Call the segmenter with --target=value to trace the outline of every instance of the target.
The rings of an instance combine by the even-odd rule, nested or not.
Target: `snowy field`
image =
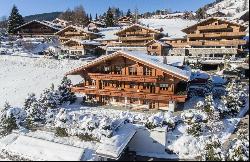
[[[140,19],[139,21],[143,24],[150,27],[157,29],[163,28],[163,33],[167,34],[168,32],[169,37],[173,38],[177,38],[184,37],[185,35],[185,33],[181,31],[183,29],[189,26],[196,24],[198,22],[195,20],[186,20],[178,18],[174,19]]]
[[[51,59],[41,58],[34,58],[15,56],[0,56],[0,108],[7,101],[14,106],[22,106],[24,100],[28,93],[35,92],[38,96],[44,89],[49,87],[54,82],[55,86],[59,84],[62,78],[66,72],[85,63],[83,61],[69,60],[59,60],[61,61]]]

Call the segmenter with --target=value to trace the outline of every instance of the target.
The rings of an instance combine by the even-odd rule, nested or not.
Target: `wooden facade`
[[[39,21],[35,20],[22,25],[19,27],[15,29],[16,34],[25,37],[39,37],[50,36],[54,36],[54,33],[58,32],[60,29],[44,22]]]
[[[67,27],[61,30],[54,34],[57,36],[58,36],[61,43],[64,43],[70,40],[71,39],[88,40],[96,39],[96,38],[100,37],[100,35],[96,33],[88,31],[80,27],[78,27],[70,25],[70,26]]]
[[[166,110],[170,109],[173,111],[172,105],[180,102],[184,102],[187,97],[186,92],[186,85],[188,78],[182,76],[174,73],[168,70],[159,68],[151,64],[131,56],[123,52],[120,51],[98,59],[84,66],[67,73],[67,75],[79,75],[83,77],[85,81],[80,84],[73,86],[72,89],[75,92],[86,94],[89,99],[94,99],[99,103],[104,105],[109,103],[119,105],[133,106],[154,109],[161,109]],[[158,56],[149,56],[153,58]]]
[[[187,47],[196,48],[234,48],[241,49],[244,44],[245,46],[246,42],[246,41],[242,39],[246,36],[246,27],[242,25],[219,19],[220,18],[210,18],[206,20],[201,22],[182,30],[184,32],[187,34],[185,38],[167,39],[163,41],[170,44],[175,48],[183,48]]]
[[[167,44],[163,42],[157,40],[153,40],[149,42],[146,45],[148,54],[150,55],[161,56],[167,56],[169,52],[169,50],[173,47],[169,44]]]
[[[129,25],[133,24],[133,20],[132,17],[129,17],[125,16],[118,19],[118,24],[123,25]]]
[[[119,46],[143,46],[150,41],[159,39],[161,35],[161,32],[157,30],[145,27],[138,24],[134,24],[129,27],[122,30],[116,33],[116,34],[118,37],[119,44],[118,42],[117,45]]]

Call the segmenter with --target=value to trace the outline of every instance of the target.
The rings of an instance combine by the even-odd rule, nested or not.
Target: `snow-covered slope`
[[[139,22],[147,26],[157,29],[163,28],[163,33],[168,34],[169,37],[174,38],[178,38],[183,37],[186,35],[181,30],[189,26],[193,25],[198,22],[195,20],[186,20],[179,18],[175,18],[177,19],[140,19]]]
[[[208,14],[212,14],[218,11],[222,12],[226,14],[231,14],[229,15],[234,16],[236,14],[245,10],[249,10],[249,0],[224,0],[222,1],[218,3],[217,3],[211,7],[208,8],[207,11]],[[245,5],[246,4],[248,5]]]
[[[26,97],[28,93],[35,92],[38,96],[44,89],[49,87],[53,83],[56,85],[58,85],[65,73],[76,67],[80,66],[85,63],[83,61],[69,60],[61,60],[61,61],[49,59],[41,58],[32,58],[16,56],[0,56],[0,108],[2,107],[5,101],[9,101],[11,105],[16,106],[22,106],[23,102]]]

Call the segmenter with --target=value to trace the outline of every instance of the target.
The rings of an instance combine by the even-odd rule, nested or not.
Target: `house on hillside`
[[[85,55],[97,54],[97,53],[99,49],[100,43],[92,40],[83,40],[75,39],[71,39],[63,43],[63,46],[61,52],[64,55],[69,55],[73,57],[79,58]]]
[[[218,11],[214,13],[208,15],[208,17],[226,17],[227,15],[225,13]]]
[[[24,37],[50,37],[54,36],[54,32],[55,33],[62,29],[57,26],[53,25],[52,24],[41,21],[34,20],[17,27],[15,30],[17,34],[18,35]]]
[[[149,42],[146,45],[148,54],[150,55],[161,56],[167,56],[169,54],[169,50],[173,47],[169,44],[165,43],[158,40],[153,40]]]
[[[61,43],[64,43],[70,40],[71,39],[87,40],[91,40],[101,37],[101,35],[100,34],[89,31],[81,27],[71,25],[69,26],[68,26],[59,31],[55,33],[56,37],[57,35]]]
[[[121,30],[114,34],[118,36],[118,41],[114,43],[111,43],[107,44],[107,53],[110,53],[121,50],[138,51],[146,51],[146,44],[151,41],[160,39],[162,37],[162,33],[159,31],[155,29],[149,28],[138,24],[134,24]]]
[[[197,60],[201,61],[204,66],[208,66],[215,70],[225,62],[223,61],[243,52],[243,48],[246,44],[246,40],[242,39],[248,34],[244,31],[248,28],[237,23],[225,20],[218,18],[210,18],[196,24],[181,30],[186,33],[186,38],[177,39],[173,40],[165,40],[165,42],[171,44],[174,48],[170,51],[170,55],[182,55],[192,60]]]
[[[124,26],[128,26],[133,24],[133,20],[132,17],[125,16],[118,19],[118,24]]]
[[[85,65],[67,73],[67,75],[79,75],[84,78],[84,82],[81,83],[72,87],[72,91],[84,94],[87,96],[87,100],[92,100],[99,104],[104,105],[109,104],[130,107],[130,108],[145,109],[167,110],[174,111],[177,104],[185,102],[187,97],[186,92],[186,86],[191,74],[190,70],[184,67],[180,68],[167,64],[166,60],[161,56],[155,56],[147,55],[147,53],[137,52],[119,51],[114,53],[100,57]]]

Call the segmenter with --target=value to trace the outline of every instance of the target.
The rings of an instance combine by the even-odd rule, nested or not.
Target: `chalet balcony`
[[[207,41],[202,40],[200,41],[189,41],[189,45],[194,46],[235,46],[242,45],[246,44],[246,41],[244,40],[227,40],[213,41],[205,40]]]
[[[129,77],[126,75],[110,74],[94,73],[90,73],[87,75],[89,75],[91,79],[100,80],[116,80],[120,81],[137,82],[157,82],[158,78],[157,76],[141,76],[133,75],[129,75]]]
[[[189,41],[188,44],[192,46],[202,46],[203,44],[203,42],[199,41]]]
[[[193,33],[191,34],[187,34],[187,37],[192,38],[203,38],[205,36],[202,34]]]
[[[213,38],[228,37],[243,37],[247,34],[244,32],[223,32],[221,33],[204,33],[204,35],[203,33],[204,37],[209,38]]]
[[[68,36],[81,35],[81,32],[65,32],[64,34]]]
[[[151,100],[166,101],[173,100],[173,99],[180,102],[184,102],[187,97],[186,93],[184,94],[161,94],[151,93],[137,92],[133,92],[121,90],[117,89],[117,90],[96,89],[97,88],[82,87],[74,86],[73,88],[72,86],[72,91],[77,93],[81,93],[88,94],[105,96],[120,97],[139,98],[137,99]]]
[[[135,32],[126,32],[126,34],[122,34],[122,36],[127,35],[133,36],[134,35],[148,35],[150,33],[147,32],[137,31]]]
[[[122,41],[129,41],[127,40],[131,41],[135,41],[133,40],[138,41],[149,40],[153,40],[154,38],[155,37],[150,37],[144,36],[146,37],[140,36],[131,36],[127,37],[120,37],[118,38]]]
[[[219,25],[214,25],[200,26],[197,27],[197,30],[203,31],[204,30],[214,30],[223,29],[227,29],[228,28],[228,24],[223,24]]]

